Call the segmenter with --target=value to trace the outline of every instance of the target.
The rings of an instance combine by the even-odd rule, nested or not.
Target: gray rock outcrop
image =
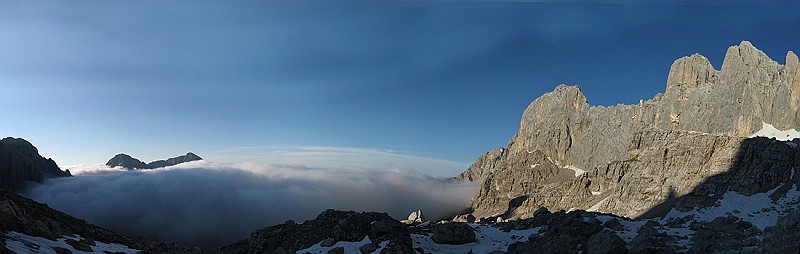
[[[44,179],[54,177],[66,177],[71,176],[69,171],[62,171],[52,159],[46,159],[39,154],[38,149],[29,142],[23,139],[7,137],[0,140],[0,189],[4,189],[10,191],[19,191],[29,182],[42,182]]]
[[[456,180],[461,181],[475,181],[479,180],[484,179],[486,175],[492,171],[500,160],[505,150],[504,148],[496,148],[478,157],[478,159],[465,171],[459,175],[455,177]]]
[[[568,210],[579,209],[607,212],[630,217],[648,217],[663,214],[673,207],[685,209],[690,206],[714,203],[724,191],[736,191],[746,195],[763,192],[790,180],[791,168],[798,165],[798,154],[788,144],[763,138],[746,139],[761,128],[763,123],[769,123],[781,130],[800,129],[800,64],[796,55],[789,51],[784,65],[778,64],[746,41],[728,49],[721,70],[716,71],[705,57],[697,54],[675,60],[669,72],[665,92],[636,105],[590,106],[578,87],[562,85],[534,100],[523,113],[519,130],[510,140],[505,148],[495,149],[483,155],[456,179],[482,181],[481,188],[468,205],[477,218],[499,216],[505,219],[526,217],[539,207]]]
[[[456,245],[470,243],[476,241],[475,233],[471,227],[463,223],[452,222],[448,223],[431,225],[432,236],[431,238],[435,243],[442,244],[452,244]]]
[[[800,211],[795,211],[778,219],[777,225],[771,227],[767,227],[764,231],[763,241],[761,246],[764,253],[800,253],[800,226]]]

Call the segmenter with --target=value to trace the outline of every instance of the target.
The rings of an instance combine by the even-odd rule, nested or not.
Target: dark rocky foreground
[[[411,240],[408,230],[405,225],[384,213],[370,212],[361,212],[328,210],[323,212],[314,219],[298,224],[292,221],[269,227],[253,232],[249,238],[219,249],[221,253],[289,253],[308,248],[316,244],[325,242],[332,244],[338,242],[358,242],[367,237],[372,241],[364,245],[368,249],[376,249],[376,244],[387,241],[380,253],[413,253]]]
[[[633,220],[609,214],[580,211],[567,212],[563,211],[551,212],[543,208],[527,219],[494,222],[468,223],[442,220],[436,223],[403,224],[382,213],[327,210],[314,219],[299,224],[292,221],[262,229],[252,233],[250,238],[221,248],[220,253],[343,253],[346,249],[360,253],[599,253],[709,253],[717,251],[727,253],[797,253],[800,249],[800,212],[796,211],[788,213],[780,219],[777,225],[761,230],[753,224],[729,215],[719,217],[710,221],[696,221],[690,216],[680,218]]]
[[[161,243],[141,238],[131,237],[90,224],[83,220],[70,216],[29,199],[3,190],[0,194],[0,231],[0,237],[6,245],[11,241],[21,241],[8,235],[11,231],[34,237],[39,237],[51,240],[63,239],[64,237],[77,235],[81,237],[82,241],[66,241],[73,249],[88,251],[97,249],[98,243],[112,243],[124,245],[132,249],[138,250],[142,253],[201,253],[199,249],[188,248],[172,244]],[[42,246],[38,244],[21,240],[31,252],[55,249],[50,246]],[[5,246],[0,246],[0,253],[14,253]],[[70,253],[69,249],[61,248],[59,253]]]

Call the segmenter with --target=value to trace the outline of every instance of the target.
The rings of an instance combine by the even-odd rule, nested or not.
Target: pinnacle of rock
[[[717,72],[710,63],[707,58],[699,54],[694,54],[690,56],[680,58],[673,63],[670,69],[667,81],[667,87],[665,92],[665,96],[683,99],[687,98],[698,86],[709,83],[714,83],[718,82],[718,76]]]

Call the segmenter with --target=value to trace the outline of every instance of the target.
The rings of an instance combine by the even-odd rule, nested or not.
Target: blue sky
[[[701,52],[719,69],[727,47],[747,39],[781,64],[788,50],[800,51],[799,4],[780,1],[718,1],[689,4],[696,1],[654,1],[646,4],[624,1],[593,3],[586,1],[348,1],[240,1],[236,2],[192,1],[143,2],[103,1],[50,2],[3,1],[0,7],[0,135],[26,138],[61,165],[101,163],[121,151],[149,161],[192,151],[213,161],[262,161],[287,147],[296,151],[321,150],[347,154],[355,151],[368,161],[376,153],[391,154],[395,159],[419,162],[438,161],[452,172],[472,162],[477,155],[504,144],[517,130],[521,113],[532,100],[562,83],[580,85],[592,105],[632,104],[662,91],[673,59]],[[302,163],[304,157],[294,157],[285,161]]]

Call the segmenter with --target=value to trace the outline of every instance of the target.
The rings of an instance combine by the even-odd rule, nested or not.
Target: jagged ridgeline
[[[569,210],[577,209],[607,212],[630,217],[650,216],[670,208],[712,202],[727,191],[735,191],[747,195],[771,190],[785,183],[799,180],[792,171],[800,161],[792,143],[747,138],[763,128],[800,129],[800,66],[797,56],[790,50],[783,65],[774,61],[746,40],[739,45],[728,47],[721,70],[715,70],[706,58],[698,54],[678,59],[671,66],[665,92],[635,105],[590,106],[578,86],[561,85],[532,102],[523,113],[519,130],[510,140],[505,148],[497,148],[485,154],[456,179],[482,182],[482,187],[468,204],[476,218],[498,216],[506,218],[528,217],[539,207]]]
[[[130,170],[135,169],[151,169],[172,166],[179,164],[193,161],[202,160],[202,158],[197,155],[190,152],[185,155],[175,157],[164,160],[159,160],[148,163],[145,163],[138,159],[132,157],[126,154],[121,153],[116,155],[105,164],[110,167],[122,167]]]

